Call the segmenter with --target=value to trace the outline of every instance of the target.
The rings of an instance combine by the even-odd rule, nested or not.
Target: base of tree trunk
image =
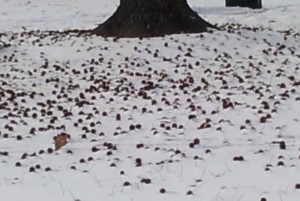
[[[243,7],[248,7],[254,9],[258,9],[262,8],[262,0],[226,0],[226,7],[238,7],[236,6]]]
[[[105,37],[151,37],[183,33],[198,33],[207,31],[207,28],[216,28],[216,27],[205,21],[195,12],[188,5],[186,0],[121,0],[121,4],[116,11],[107,21],[100,25],[92,31],[95,34]]]

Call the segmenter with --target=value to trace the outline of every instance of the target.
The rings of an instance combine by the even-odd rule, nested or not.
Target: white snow
[[[102,22],[112,14],[117,7],[119,0],[47,0],[15,1],[0,0],[0,41],[11,46],[0,49],[0,196],[3,201],[48,201],[147,200],[259,201],[265,198],[269,201],[299,201],[300,189],[295,188],[300,182],[299,122],[300,106],[299,80],[300,62],[300,27],[299,16],[300,2],[295,0],[278,1],[263,1],[264,8],[258,11],[245,8],[224,8],[224,0],[189,0],[190,5],[207,20],[220,26],[223,30],[210,33],[166,36],[148,39],[105,39],[100,37],[54,34],[49,36],[47,30],[90,29]],[[54,149],[53,137],[63,132],[71,136],[67,145],[52,153],[48,153],[49,148]],[[122,115],[120,122],[115,118],[118,114]],[[166,193],[160,193],[160,189],[165,189]],[[143,163],[137,165],[139,158]],[[130,131],[130,125],[136,127]]]

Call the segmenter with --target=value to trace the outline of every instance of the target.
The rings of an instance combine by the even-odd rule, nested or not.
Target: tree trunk
[[[262,8],[262,0],[226,0],[226,7],[234,7],[238,6],[243,7],[248,7],[254,9]]]
[[[189,33],[198,33],[206,31],[208,27],[217,28],[204,20],[195,12],[190,8],[186,0],[120,0],[120,5],[112,16],[105,22],[93,30],[93,33],[106,37],[114,36],[117,37],[148,37],[161,36],[170,34]]]

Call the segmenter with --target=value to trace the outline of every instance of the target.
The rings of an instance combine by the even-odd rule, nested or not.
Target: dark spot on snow
[[[166,193],[166,190],[163,188],[162,188],[158,191],[162,194]]]

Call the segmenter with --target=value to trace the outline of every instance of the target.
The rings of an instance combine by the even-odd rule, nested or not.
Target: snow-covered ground
[[[118,0],[44,0],[20,1],[0,0],[0,40],[12,46],[0,49],[0,196],[2,201],[78,201],[113,200],[144,201],[157,200],[250,201],[300,201],[300,123],[300,76],[300,27],[299,16],[300,2],[295,0],[270,0],[265,2],[262,10],[252,10],[244,8],[224,8],[224,1],[190,0],[190,5],[206,19],[223,27],[223,31],[202,34],[178,35],[147,39],[117,39],[82,35],[78,37],[76,33],[53,33],[45,30],[62,30],[80,28],[93,28],[112,14],[118,5]],[[69,143],[54,152],[54,137],[62,133],[70,135]]]
[[[119,0],[44,0],[33,0],[29,1],[19,0],[1,0],[0,15],[0,32],[7,31],[19,31],[25,27],[30,30],[34,29],[53,30],[71,28],[83,28],[88,29],[93,28],[98,24],[102,22],[114,12],[118,5]],[[225,0],[188,0],[189,4],[202,16],[213,23],[219,24],[223,24],[228,22],[233,23],[242,23],[248,25],[270,27],[276,30],[284,30],[292,28],[300,32],[300,23],[298,19],[300,19],[300,0],[263,0],[264,9],[258,10],[253,10],[245,8],[224,8]]]

